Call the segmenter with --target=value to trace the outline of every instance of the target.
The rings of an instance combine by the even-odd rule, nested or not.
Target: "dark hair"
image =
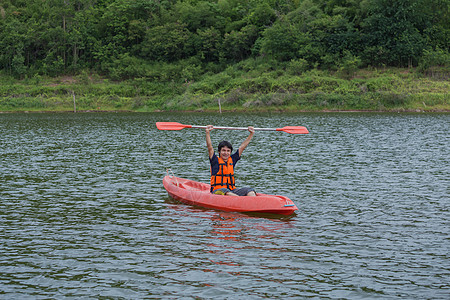
[[[222,148],[226,146],[226,147],[230,148],[231,152],[233,149],[232,144],[227,141],[223,141],[219,143],[218,147],[218,151],[220,152]]]

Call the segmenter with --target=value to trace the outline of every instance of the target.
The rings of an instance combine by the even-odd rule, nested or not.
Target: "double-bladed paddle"
[[[185,125],[177,122],[156,122],[156,125],[159,130],[181,130],[185,128],[199,128],[206,129],[206,126],[189,125]],[[306,127],[302,126],[286,126],[282,128],[253,128],[257,131],[281,131],[286,132],[292,134],[308,134],[309,132]],[[248,127],[218,127],[214,126],[214,129],[219,129],[240,130],[248,130]]]

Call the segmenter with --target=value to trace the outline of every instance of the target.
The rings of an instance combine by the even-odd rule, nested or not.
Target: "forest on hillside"
[[[93,71],[116,80],[135,78],[145,78],[156,81],[194,80],[203,74],[216,74],[228,66],[250,58],[269,57],[278,62],[286,62],[300,71],[314,69],[332,70],[382,66],[430,68],[449,65],[450,28],[449,7],[450,0],[207,0],[1,0],[0,5],[0,69],[2,74],[22,78],[31,78],[35,76],[56,76]]]

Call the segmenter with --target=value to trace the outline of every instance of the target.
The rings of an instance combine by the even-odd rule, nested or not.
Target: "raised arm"
[[[206,128],[206,143],[208,151],[209,158],[213,158],[212,157],[214,154],[214,149],[212,145],[210,134],[210,133],[213,129],[213,125],[207,125]]]
[[[248,145],[252,138],[255,132],[254,127],[249,125],[248,130],[250,133],[249,135],[244,142],[240,145],[239,150],[239,156],[243,155],[242,154],[242,153]]]

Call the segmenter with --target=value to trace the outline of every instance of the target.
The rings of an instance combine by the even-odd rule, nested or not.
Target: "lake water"
[[[31,114],[0,114],[0,299],[71,299],[107,298],[140,299],[144,298],[185,299],[339,298],[354,299],[450,299],[450,114],[344,113],[264,114],[145,113],[54,114]],[[302,124],[310,130],[310,135],[294,135],[281,132],[257,132],[237,166],[237,186],[254,186],[258,191],[289,196],[300,210],[291,217],[281,217],[222,212],[185,205],[169,199],[161,181],[168,167],[178,176],[205,182],[209,180],[209,166],[205,143],[204,130],[158,131],[155,126],[156,121],[172,121],[194,125],[277,127]],[[247,135],[246,131],[214,130],[211,135],[214,145],[227,138],[237,148]]]

